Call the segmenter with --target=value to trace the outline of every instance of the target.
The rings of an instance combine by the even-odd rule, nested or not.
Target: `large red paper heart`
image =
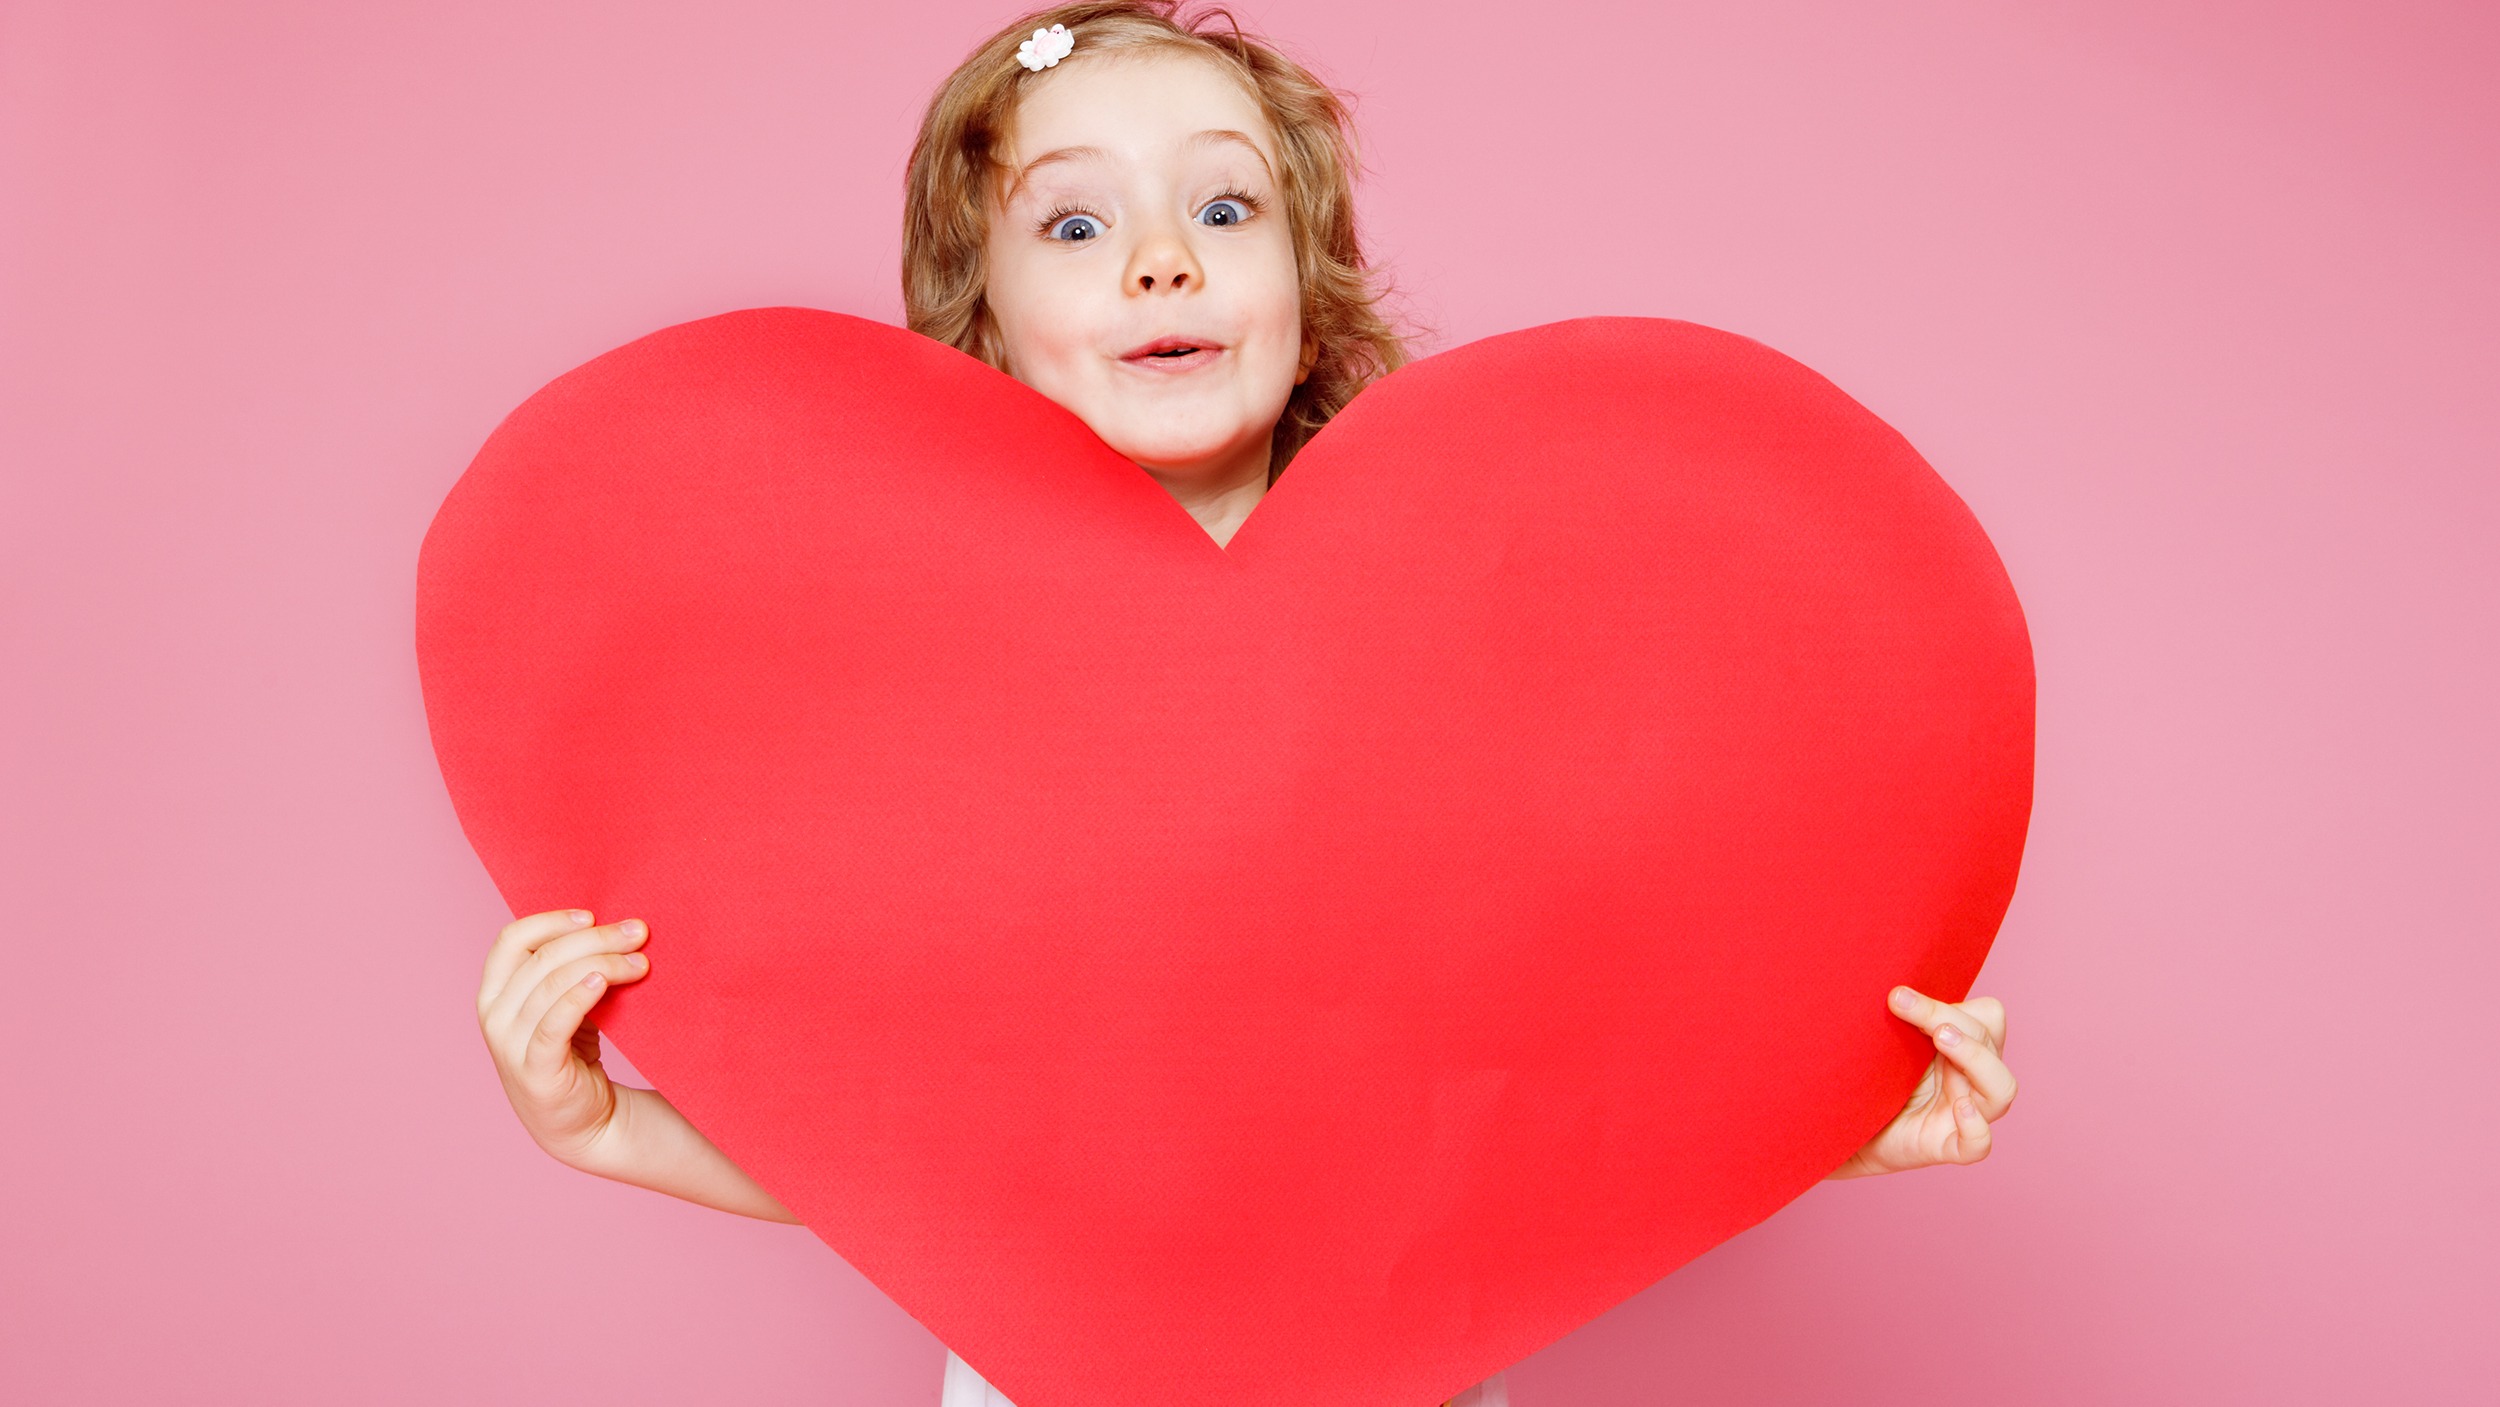
[[[516,914],[572,905],[650,921],[652,974],[601,1007],[602,1026],[673,1103],[842,1255],[1024,1407],[1421,1407],[1551,1342],[1799,1195],[1889,1119],[1930,1054],[1883,1006],[1891,983],[1965,993],[2011,896],[2029,811],[2033,681],[2024,624],[2003,569],[1972,515],[1896,433],[1808,369],[1750,341],[1684,323],[1600,318],[1511,333],[1417,362],[1369,388],[1300,455],[1223,549],[1156,482],[1039,394],[927,338],[833,313],[774,308],[679,325],[597,359],[543,389],[499,427],[434,520],[421,557],[418,646],[433,740],[462,824]]]

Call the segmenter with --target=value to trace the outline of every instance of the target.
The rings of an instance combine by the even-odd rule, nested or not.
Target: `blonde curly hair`
[[[1348,104],[1338,93],[1265,41],[1245,33],[1221,7],[1187,9],[1176,0],[1083,0],[1032,12],[995,33],[946,79],[927,108],[907,169],[902,271],[907,327],[1004,369],[1003,347],[985,298],[989,205],[1023,84],[1033,74],[1016,61],[1016,48],[1037,29],[1064,23],[1074,34],[1074,55],[1115,50],[1163,49],[1203,56],[1240,79],[1261,107],[1279,145],[1282,202],[1292,231],[1304,332],[1318,351],[1307,378],[1294,389],[1275,429],[1268,477],[1271,484],[1297,451],[1365,386],[1408,360],[1407,343],[1382,310],[1386,286],[1366,263],[1359,241],[1352,196],[1359,163]]]

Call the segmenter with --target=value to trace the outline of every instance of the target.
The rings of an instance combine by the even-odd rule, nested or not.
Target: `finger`
[[[2007,1027],[2007,1015],[2003,1004],[1995,998],[1974,996],[1959,1004],[1963,1012],[1982,1025],[1992,1044],[2000,1051],[2004,1050]]]
[[[1954,1147],[1949,1151],[1952,1161],[1966,1165],[1980,1161],[1988,1155],[1992,1145],[1992,1132],[1988,1120],[1977,1108],[1974,1100],[1967,1095],[1955,1100],[1952,1106],[1955,1126]]]
[[[1903,1105],[1902,1117],[1908,1117],[1935,1107],[1941,1083],[1954,1068],[1940,1057],[1933,1060],[1922,1074],[1919,1082]]]
[[[1973,1092],[1967,1076],[1957,1067],[1939,1060],[1943,1073],[1939,1083],[1941,1102],[1948,1106],[1957,1101],[1971,1096]]]
[[[1896,1016],[1932,1036],[1937,1025],[1951,1016],[1952,1007],[1904,985],[1892,988],[1888,997],[1889,1007]]]
[[[554,968],[542,977],[513,1015],[504,1037],[507,1050],[515,1061],[525,1063],[530,1057],[531,1042],[544,1021],[546,1014],[568,996],[572,990],[595,972],[608,987],[638,979],[648,971],[648,960],[641,954],[608,953],[589,954]]]
[[[1889,1000],[1890,1010],[1933,1038],[1941,1027],[1953,1023],[1965,1037],[1977,1037],[1983,1024],[1975,1017],[1967,1014],[1957,1005],[1940,1001],[1906,986],[1892,988]]]
[[[541,1013],[521,1054],[520,1066],[525,1075],[534,1080],[546,1080],[558,1074],[575,1055],[574,1038],[589,1012],[605,994],[612,983],[605,969],[596,966],[565,984]]]
[[[480,1019],[490,1033],[507,1028],[519,1019],[531,996],[549,972],[591,954],[627,951],[639,946],[648,936],[648,927],[636,918],[612,924],[580,929],[546,941],[528,955]]]
[[[2010,1107],[2019,1088],[2012,1071],[1990,1043],[1964,1035],[1956,1025],[1941,1025],[1931,1038],[1939,1053],[1962,1079],[1964,1086],[1974,1091],[1984,1116],[1991,1120],[2001,1117]]]
[[[480,1015],[489,1009],[533,950],[550,939],[588,925],[593,917],[586,909],[548,910],[516,919],[501,929],[486,955],[479,996]]]

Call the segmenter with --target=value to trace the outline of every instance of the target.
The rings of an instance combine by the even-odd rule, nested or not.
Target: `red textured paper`
[[[1499,336],[1415,363],[1369,388],[1297,458],[1226,549],[1064,409],[968,357],[900,329],[822,311],[771,308],[668,328],[557,379],[500,426],[440,509],[420,560],[418,648],[432,736],[460,820],[515,914],[574,905],[650,921],[652,976],[607,998],[597,1019],[640,1069],[721,1148],[1021,1407],[1423,1407],[1530,1354],[1795,1198],[1889,1119],[1929,1055],[1883,1008],[1890,984],[1964,994],[2011,898],[2030,806],[2033,682],[2025,625],[2001,564],[1971,514],[1896,432],[1802,365],[1740,337],[1661,319],[1585,319]]]

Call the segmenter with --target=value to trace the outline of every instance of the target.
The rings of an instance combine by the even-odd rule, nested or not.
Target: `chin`
[[[1118,434],[1105,437],[1105,442],[1123,456],[1141,464],[1172,467],[1200,464],[1238,452],[1244,432],[1238,427],[1226,427],[1223,432],[1175,430],[1171,427],[1160,427],[1160,433],[1134,435]]]

